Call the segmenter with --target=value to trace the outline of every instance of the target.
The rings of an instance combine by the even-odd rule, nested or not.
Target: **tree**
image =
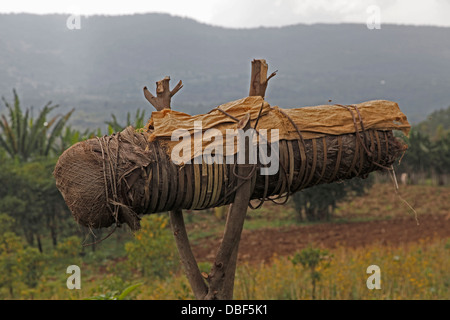
[[[407,173],[411,175],[412,181],[416,181],[416,174],[422,174],[426,179],[430,178],[434,175],[437,175],[439,184],[445,183],[443,177],[450,172],[450,132],[441,125],[440,123],[436,129],[434,136],[430,137],[428,134],[423,132],[420,128],[424,128],[424,125],[419,124],[411,130],[409,137],[402,135],[400,138],[404,140],[408,145],[408,149],[400,164],[396,166],[397,173]]]
[[[403,158],[400,165],[397,165],[397,172],[402,173],[414,174],[418,173],[423,175],[427,178],[430,178],[432,174],[437,174],[440,181],[438,182],[443,183],[442,179],[443,175],[448,174],[450,166],[450,107],[435,111],[428,115],[427,119],[413,126],[408,137],[404,135],[398,136],[408,144],[408,149]]]
[[[54,180],[51,174],[55,164],[54,160],[43,159],[40,161],[36,161],[24,163],[15,163],[11,162],[0,164],[0,211],[4,212],[14,218],[17,224],[22,230],[28,244],[32,246],[36,244],[41,253],[43,249],[41,241],[41,236],[46,228],[50,231],[53,240],[53,244],[56,245],[57,231],[57,226],[59,221],[69,220],[70,215],[62,197],[55,186]]]
[[[19,98],[15,90],[13,90],[14,98],[13,104],[10,104],[3,96],[2,99],[9,113],[9,119],[3,114],[0,122],[0,146],[4,148],[11,158],[16,158],[23,162],[29,161],[33,157],[46,157],[50,155],[53,150],[55,140],[57,139],[74,110],[73,109],[65,115],[57,115],[48,120],[47,119],[51,111],[58,107],[58,105],[53,105],[49,101],[43,108],[36,119],[30,116],[30,109],[26,109],[25,113],[22,112]]]
[[[49,228],[54,246],[57,244],[57,228],[58,222],[67,219],[67,207],[55,184],[52,172],[56,161],[55,156],[59,155],[67,141],[73,142],[75,137],[79,141],[79,133],[66,128],[66,124],[71,115],[73,110],[64,115],[57,115],[48,120],[49,114],[57,107],[49,101],[34,119],[29,108],[23,112],[17,92],[13,89],[14,99],[13,103],[9,103],[6,99],[2,98],[8,112],[8,117],[2,115],[0,121],[0,156],[3,160],[0,164],[0,210],[12,216],[21,227],[28,244],[33,246],[36,240],[37,247],[42,253],[41,235],[45,227]],[[65,135],[61,136],[65,127]]]
[[[16,283],[20,276],[20,269],[18,253],[23,249],[23,245],[21,242],[21,238],[15,234],[11,232],[6,232],[0,235],[0,288],[3,287],[8,288],[9,294],[12,297],[14,297],[14,288]]]
[[[60,133],[55,143],[53,148],[56,154],[61,154],[67,149],[75,143],[102,135],[100,129],[97,129],[97,132],[87,129],[83,132],[78,131],[80,130],[73,129],[70,125],[66,125],[64,129]]]
[[[407,153],[402,161],[405,167],[411,172],[428,172],[431,166],[431,162],[430,153],[432,149],[431,141],[428,135],[418,130],[413,128],[410,133],[408,137],[404,137],[404,139],[408,145],[408,149]]]
[[[450,106],[445,109],[442,109],[434,111],[427,116],[426,120],[423,121],[414,126],[414,130],[415,129],[429,136],[433,140],[443,134],[445,135],[448,132],[450,132]]]
[[[310,244],[310,246],[300,251],[295,254],[291,261],[295,265],[300,264],[307,270],[309,270],[311,279],[312,291],[312,299],[315,300],[316,282],[320,281],[321,275],[320,271],[318,271],[319,267],[323,267],[320,269],[326,269],[329,265],[329,261],[331,257],[327,250],[323,250],[319,248],[313,248]]]
[[[11,231],[14,221],[12,218],[5,214],[0,213],[0,288],[3,287],[8,288],[8,290],[10,297],[14,297],[14,289],[17,283],[21,282],[29,287],[34,288],[36,287],[44,269],[43,258],[39,253],[37,249],[24,246],[21,238]]]
[[[364,194],[368,188],[370,188],[373,182],[373,181],[370,175],[367,179],[356,178],[339,182],[314,186],[300,191],[293,195],[294,203],[296,209],[299,215],[299,219],[303,220],[302,214],[304,213],[305,217],[309,221],[330,220],[332,214],[336,208],[338,202],[346,198],[349,194],[353,193],[358,196]]]
[[[442,135],[438,140],[433,143],[431,158],[432,165],[435,171],[439,174],[446,174],[450,173],[450,130],[446,135]]]
[[[130,112],[127,112],[126,124],[124,125],[120,124],[117,119],[117,117],[113,114],[111,114],[112,119],[111,121],[107,121],[105,122],[108,126],[109,135],[115,132],[119,132],[123,130],[127,127],[131,125],[132,125],[137,129],[143,128],[146,122],[145,115],[145,110],[143,110],[137,109],[135,116],[134,121],[131,121],[131,116]]]
[[[150,215],[142,217],[141,228],[135,235],[135,240],[125,243],[125,248],[127,253],[128,259],[127,261],[131,268],[140,271],[142,275],[152,278],[164,278],[174,272],[178,266],[175,254],[176,254],[175,244],[169,230],[167,228],[169,221],[165,215]]]

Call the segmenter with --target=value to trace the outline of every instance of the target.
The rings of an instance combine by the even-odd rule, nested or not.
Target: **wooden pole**
[[[183,213],[181,209],[177,209],[169,212],[169,216],[171,227],[173,233],[180,258],[182,264],[187,278],[190,284],[196,299],[204,299],[208,291],[208,288],[201,274],[191,248],[184,221]],[[159,111],[166,109],[171,109],[171,98],[183,87],[181,79],[172,91],[169,86],[170,77],[166,76],[165,78],[156,82],[156,97],[151,94],[147,87],[144,87],[144,95],[149,102]]]
[[[172,91],[169,87],[170,77],[166,76],[165,78],[156,82],[156,97],[148,90],[146,86],[143,89],[145,98],[154,106],[156,110],[160,111],[166,108],[171,110],[171,99],[183,86],[181,79]]]
[[[277,71],[274,72],[267,78],[268,66],[265,59],[253,59],[251,66],[251,80],[250,85],[249,96],[260,96],[264,98],[268,83],[271,78],[275,76]]]
[[[254,165],[249,164],[249,155],[252,138],[245,141],[245,149],[238,152],[245,152],[245,163],[237,165],[237,188],[234,201],[229,207],[224,234],[213,265],[209,274],[202,275],[191,249],[181,208],[169,212],[171,226],[175,239],[181,262],[196,299],[212,300],[217,299],[233,299],[234,283],[239,245],[245,219],[252,192],[251,187],[251,175],[254,169]],[[144,96],[157,110],[170,109],[171,99],[183,86],[181,80],[172,91],[169,86],[170,77],[166,77],[156,83],[156,97],[152,95],[148,89],[144,86]],[[258,95],[264,97],[269,79],[276,75],[276,71],[267,78],[267,64],[264,59],[252,60],[252,80],[250,88],[250,96]],[[246,130],[250,129],[250,114],[246,114],[237,124],[237,129]]]
[[[229,300],[233,298],[234,281],[237,257],[239,244],[248,206],[252,192],[251,187],[251,174],[254,165],[248,165],[249,159],[249,151],[252,138],[245,142],[245,164],[239,164],[237,168],[237,173],[239,177],[237,183],[240,187],[236,191],[236,195],[234,201],[229,207],[223,238],[210,273],[207,279],[209,283],[209,289],[205,300],[213,300],[217,299],[224,300]],[[250,128],[250,114],[246,114],[242,120],[238,124],[237,129],[246,130]]]
[[[199,269],[195,258],[192,252],[184,221],[183,214],[181,209],[177,209],[169,212],[172,231],[174,236],[182,265],[186,276],[194,293],[195,298],[199,300],[204,299],[208,292],[208,288]]]

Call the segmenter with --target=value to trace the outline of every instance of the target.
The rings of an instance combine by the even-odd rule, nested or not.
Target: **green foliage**
[[[442,109],[434,111],[427,116],[426,120],[423,121],[414,126],[415,129],[430,137],[433,141],[441,138],[441,137],[450,133],[450,106],[445,109]]]
[[[126,124],[124,125],[120,124],[117,119],[117,117],[113,114],[111,114],[112,120],[108,121],[104,122],[108,125],[108,134],[110,135],[115,132],[119,132],[124,130],[127,127],[131,125],[136,129],[140,129],[143,128],[146,123],[145,113],[145,109],[141,111],[140,109],[137,109],[133,122],[131,119],[131,115],[130,112],[127,112]]]
[[[38,285],[40,278],[43,273],[44,269],[45,257],[35,248],[30,247],[26,247],[18,253],[18,262],[20,265],[20,278],[23,283],[30,288],[34,288]]]
[[[14,219],[8,215],[4,213],[3,212],[2,214],[0,210],[0,236],[1,235],[7,232],[11,231],[11,230],[13,227],[14,223]]]
[[[75,264],[73,260],[79,258],[81,250],[81,239],[77,236],[71,236],[66,238],[62,241],[58,243],[53,253],[54,257],[60,260],[65,261],[69,261],[73,264]]]
[[[449,108],[432,112],[427,119],[412,127],[409,136],[402,135],[398,136],[409,146],[400,164],[395,166],[397,173],[422,174],[429,179],[432,174],[445,175],[450,173],[450,106]],[[441,179],[438,180],[441,184]]]
[[[19,280],[20,276],[20,260],[18,256],[20,251],[23,250],[23,246],[21,238],[15,234],[11,232],[6,232],[0,235],[0,288],[7,288],[11,297],[14,297],[14,289],[15,283]],[[0,296],[6,294],[0,291]]]
[[[321,280],[321,270],[329,267],[331,258],[329,254],[328,250],[323,250],[319,248],[314,248],[310,246],[296,253],[291,260],[294,265],[301,264],[304,269],[309,270],[311,279],[312,287],[312,299],[315,299],[316,282]]]
[[[429,177],[432,173],[443,174],[450,174],[450,131],[443,132],[443,131],[433,137],[433,138],[419,130],[417,127],[413,127],[408,137],[402,135],[401,137],[408,146],[408,148],[402,160],[400,165],[397,165],[397,172],[416,173],[426,173]]]
[[[31,288],[35,288],[38,284],[41,276],[44,270],[44,258],[37,249],[26,246],[23,243],[22,238],[13,232],[9,231],[13,224],[13,219],[5,214],[0,214],[0,223],[5,223],[0,226],[0,287],[6,288],[10,297],[14,297],[15,294],[14,289],[18,284],[22,283]],[[1,290],[0,291],[0,297],[6,293]]]
[[[173,237],[168,227],[169,222],[167,216],[153,214],[144,216],[141,222],[141,229],[135,235],[135,240],[125,243],[125,248],[127,253],[129,266],[133,269],[138,270],[142,275],[150,277],[163,278],[167,276],[172,272],[176,271],[178,264],[178,258]]]
[[[424,133],[413,128],[410,132],[409,137],[401,136],[407,145],[408,145],[408,149],[402,161],[402,167],[408,171],[423,172],[429,169],[431,165],[431,160],[430,153],[433,148],[432,147],[431,141],[428,135]]]
[[[0,189],[0,211],[5,212],[16,220],[16,229],[20,229],[27,242],[31,246],[37,245],[38,249],[42,252],[41,236],[46,228],[49,231],[54,245],[56,245],[58,233],[67,220],[68,210],[56,186],[52,174],[56,161],[54,157],[59,155],[62,150],[58,147],[57,141],[64,129],[71,115],[73,110],[64,115],[57,115],[48,120],[51,112],[58,107],[50,102],[39,112],[35,119],[30,109],[22,110],[19,98],[14,89],[14,100],[11,104],[3,97],[3,101],[8,111],[8,117],[2,115],[0,122]]]
[[[121,291],[112,289],[112,290],[102,294],[87,298],[85,299],[88,300],[127,300],[131,299],[131,295],[136,289],[142,285],[142,283],[137,283],[127,287]]]
[[[100,129],[97,129],[97,132],[86,129],[83,133],[78,130],[71,128],[71,126],[66,126],[62,132],[60,133],[58,141],[55,144],[54,148],[57,154],[61,154],[63,152],[71,146],[78,142],[89,139],[93,138],[96,136],[101,136],[102,134]]]
[[[0,146],[8,153],[10,157],[24,162],[36,157],[48,157],[54,149],[54,142],[61,133],[64,127],[74,110],[72,110],[64,115],[57,115],[48,120],[47,118],[51,112],[59,106],[53,105],[49,101],[43,108],[35,120],[30,113],[30,109],[26,109],[25,114],[22,110],[19,98],[15,90],[13,90],[14,97],[14,101],[11,105],[3,96],[2,99],[9,113],[9,119],[3,114],[0,122]]]
[[[293,197],[295,207],[299,215],[299,220],[303,219],[302,214],[304,213],[308,221],[330,220],[331,215],[337,206],[338,202],[343,200],[350,195],[362,196],[372,185],[374,181],[370,175],[369,177],[365,179],[357,178],[326,184],[319,185],[308,188],[294,194]]]
[[[22,232],[29,245],[37,245],[40,251],[43,250],[40,243],[40,237],[48,231],[53,241],[53,245],[57,245],[57,239],[62,230],[67,224],[68,219],[72,219],[61,195],[57,189],[52,174],[55,163],[54,159],[41,159],[24,163],[8,161],[0,164],[0,211],[8,214],[15,219],[16,224],[16,228]]]
[[[320,264],[324,263],[323,266],[326,267],[329,262],[329,253],[327,250],[323,250],[319,248],[313,248],[310,244],[310,246],[300,251],[295,254],[291,261],[294,265],[301,264],[305,268],[314,270],[316,273],[316,269]],[[318,275],[313,276],[317,279],[321,277]]]

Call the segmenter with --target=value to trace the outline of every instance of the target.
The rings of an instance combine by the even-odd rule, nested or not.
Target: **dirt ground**
[[[411,216],[399,217],[386,220],[376,220],[361,222],[337,223],[326,223],[303,226],[294,226],[253,230],[243,230],[239,250],[238,260],[256,263],[269,262],[275,253],[279,256],[293,255],[297,251],[302,249],[312,243],[317,247],[329,248],[331,249],[337,246],[360,247],[378,243],[386,245],[401,245],[427,238],[445,238],[450,237],[450,214],[444,215],[434,215],[428,214],[419,216],[419,225],[417,225],[415,218]],[[201,243],[193,247],[194,254],[199,261],[213,261],[220,241],[218,235],[207,239],[203,239]]]

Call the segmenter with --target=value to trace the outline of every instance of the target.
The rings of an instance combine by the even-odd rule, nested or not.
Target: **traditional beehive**
[[[375,100],[353,105],[328,105],[288,109],[271,106],[260,96],[252,96],[224,104],[205,114],[193,116],[168,109],[153,112],[145,130],[135,130],[132,126],[110,136],[100,137],[77,143],[64,152],[59,159],[54,172],[57,186],[78,223],[93,228],[107,227],[113,224],[127,223],[133,230],[139,229],[139,215],[181,209],[199,210],[232,203],[241,178],[252,179],[252,193],[253,205],[257,206],[267,199],[279,201],[295,192],[314,185],[358,177],[364,177],[374,170],[389,169],[408,147],[395,137],[392,130],[402,130],[406,135],[411,127],[395,101]],[[252,143],[258,153],[263,143],[271,148],[278,146],[275,159],[271,153],[272,160],[277,161],[278,171],[272,174],[262,174],[269,164],[260,156],[253,164],[238,164],[239,142],[233,139],[231,157],[223,140],[215,137],[227,135],[227,130],[234,130],[238,121],[246,115],[254,131]],[[254,169],[249,177],[237,177],[236,166],[251,165]],[[179,156],[176,162],[173,157],[175,150],[191,150]],[[183,132],[183,138],[173,139],[173,135],[176,130]],[[205,152],[216,159],[212,163],[203,156]],[[278,133],[262,135],[265,130]]]

